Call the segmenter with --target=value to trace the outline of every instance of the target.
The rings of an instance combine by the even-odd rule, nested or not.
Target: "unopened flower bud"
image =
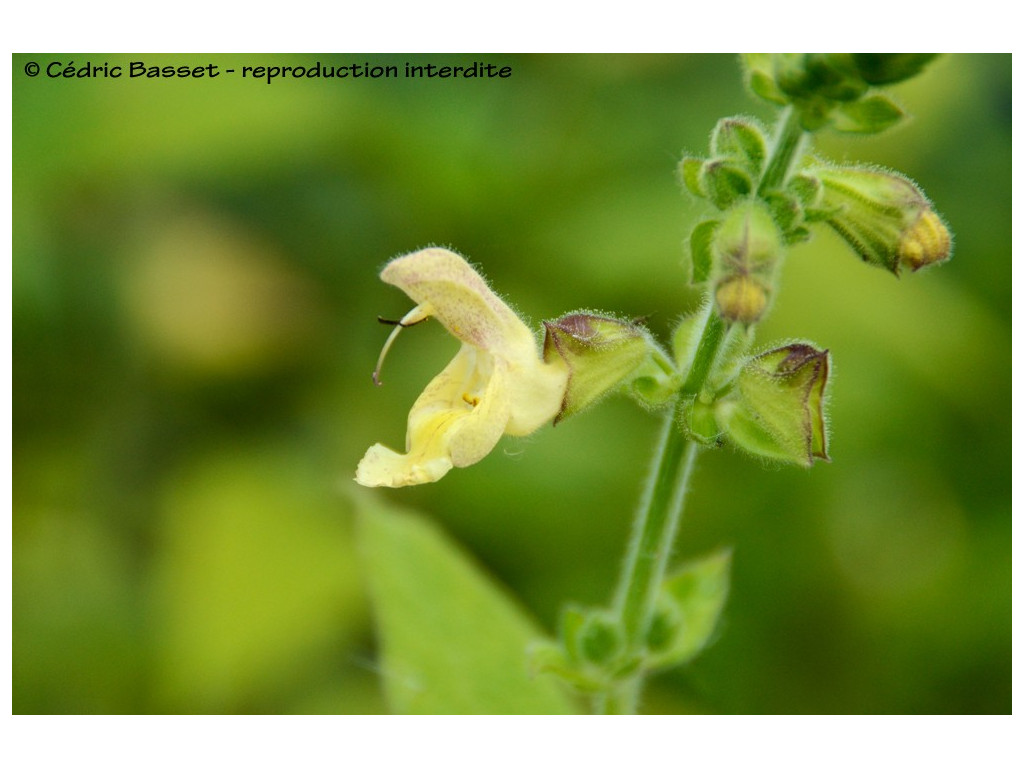
[[[874,85],[882,85],[895,83],[911,78],[917,74],[939,54],[933,53],[854,53],[852,56],[858,72],[867,83]]]
[[[719,313],[728,320],[748,325],[759,320],[767,310],[771,297],[776,272],[782,253],[781,235],[771,215],[763,205],[753,202],[733,208],[715,231],[712,248],[716,262],[715,298]]]
[[[906,116],[895,101],[876,90],[876,86],[899,82],[915,75],[933,58],[933,54],[779,53],[769,54],[745,54],[743,58],[747,83],[754,93],[776,104],[790,104],[797,110],[802,127],[808,131],[816,131],[828,125],[839,131],[861,133],[878,133],[900,122]]]
[[[810,466],[815,458],[827,460],[827,434],[823,408],[830,364],[829,352],[806,344],[792,344],[751,358],[740,372],[734,392],[716,404],[718,421],[731,442],[755,455]]]
[[[781,241],[778,228],[765,206],[756,202],[733,207],[716,231],[714,246],[723,272],[750,272],[766,274],[775,268],[781,255]]]
[[[848,243],[863,260],[898,274],[904,264],[913,270],[948,258],[950,250],[949,234],[921,191],[913,182],[894,172],[857,167],[819,168],[813,172],[824,184],[823,205],[834,210],[826,220]]]
[[[583,409],[628,380],[648,358],[655,343],[646,330],[637,324],[613,318],[585,313],[572,313],[554,321],[545,322],[544,361],[549,362],[561,358],[569,368],[569,380],[561,408],[554,423]]]
[[[775,79],[782,91],[794,97],[805,100],[824,99],[840,101],[850,101],[857,98],[865,92],[868,86],[858,73],[851,54],[841,53],[805,53],[801,54],[773,54]]]

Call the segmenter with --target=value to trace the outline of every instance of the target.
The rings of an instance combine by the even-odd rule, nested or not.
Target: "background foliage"
[[[15,55],[14,59],[13,464],[13,707],[21,713],[186,712],[385,712],[353,522],[352,472],[365,447],[378,440],[400,447],[408,406],[457,346],[432,324],[402,334],[376,390],[369,376],[386,331],[374,318],[402,316],[410,302],[375,278],[385,259],[432,243],[452,246],[480,264],[495,286],[535,323],[581,307],[646,317],[661,339],[695,299],[681,267],[683,239],[699,209],[680,193],[673,168],[684,151],[700,153],[717,118],[742,112],[770,120],[771,112],[744,93],[734,56],[214,56],[217,64],[468,63],[476,57],[514,67],[509,80],[163,81],[27,79],[27,61],[206,63],[196,57]],[[894,91],[917,120],[892,133],[862,141],[826,135],[817,146],[833,158],[894,166],[919,181],[956,234],[952,263],[902,280],[862,266],[826,231],[790,255],[780,295],[759,339],[809,338],[831,349],[836,364],[831,412],[833,463],[809,470],[767,468],[727,451],[702,456],[677,549],[682,557],[732,545],[735,574],[720,639],[693,663],[652,682],[646,711],[752,713],[985,713],[1010,711],[1011,631],[1010,576],[1010,56],[946,56]],[[473,555],[550,631],[564,601],[602,603],[612,588],[658,419],[613,398],[590,412],[521,440],[506,439],[490,457],[431,486],[378,493],[389,502],[423,510]]]

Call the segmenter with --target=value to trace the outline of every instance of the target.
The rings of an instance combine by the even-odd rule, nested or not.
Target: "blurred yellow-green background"
[[[13,708],[16,713],[373,713],[386,711],[352,519],[353,468],[371,442],[401,447],[408,405],[458,347],[434,324],[401,335],[375,388],[369,377],[387,330],[375,317],[401,317],[412,303],[375,277],[387,258],[430,244],[450,245],[480,264],[494,286],[534,323],[581,307],[645,317],[661,339],[698,297],[685,283],[682,240],[702,210],[682,194],[673,171],[683,152],[702,154],[716,119],[744,112],[771,121],[772,111],[743,92],[736,57],[697,55],[456,56],[18,54],[13,61]],[[680,557],[732,545],[735,580],[718,641],[691,665],[652,681],[645,711],[673,713],[1007,713],[1011,695],[1010,318],[1011,73],[1009,55],[951,55],[893,91],[915,120],[879,138],[822,137],[816,147],[831,158],[893,166],[919,181],[955,233],[956,257],[944,267],[901,278],[864,266],[827,231],[791,252],[774,312],[758,333],[761,343],[805,337],[833,351],[831,463],[804,470],[768,467],[727,450],[702,455],[679,538]],[[611,593],[658,419],[620,398],[525,439],[505,439],[492,456],[431,486],[373,492],[434,518],[550,630],[564,602],[600,603]],[[27,77],[28,62],[127,63],[133,59],[161,65],[468,64],[476,59],[513,67],[507,80],[194,80]]]

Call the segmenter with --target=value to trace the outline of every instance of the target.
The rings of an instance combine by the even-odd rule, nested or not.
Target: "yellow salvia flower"
[[[458,254],[443,248],[428,248],[391,260],[381,272],[381,280],[402,289],[418,305],[405,316],[385,345],[381,360],[400,327],[434,316],[463,346],[444,370],[432,380],[413,405],[408,418],[406,451],[403,455],[378,443],[370,447],[357,467],[355,480],[362,485],[396,487],[432,482],[441,478],[453,467],[463,467],[478,462],[492,450],[503,434],[526,435],[554,419],[563,405],[569,372],[563,360],[542,361],[535,337],[515,312],[493,293],[481,276]]]

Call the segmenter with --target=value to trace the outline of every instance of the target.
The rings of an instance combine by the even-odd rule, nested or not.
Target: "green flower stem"
[[[760,195],[769,190],[783,185],[796,161],[802,156],[801,148],[805,137],[805,133],[800,122],[799,113],[792,107],[787,107],[780,116],[774,145],[773,145],[770,160],[766,167],[756,193]]]
[[[693,362],[680,396],[665,419],[657,451],[634,526],[614,605],[625,641],[627,655],[642,659],[648,630],[656,608],[658,592],[664,576],[683,509],[683,504],[699,448],[698,444],[688,441],[677,426],[680,407],[687,397],[699,392],[711,371],[725,334],[725,324],[717,313],[710,307]],[[635,712],[644,674],[641,667],[635,674],[598,701],[598,711],[609,714]]]
[[[683,507],[683,503],[699,447],[696,443],[687,441],[676,425],[674,412],[666,417],[659,446],[658,457],[652,469],[651,478],[631,540],[625,579],[616,606],[630,656],[642,657],[648,629],[656,607],[658,592],[663,579]],[[642,682],[643,670],[639,671],[604,700],[604,713],[634,713]]]
[[[710,298],[707,302],[705,324],[686,379],[680,393],[680,402],[688,398],[699,394],[712,370],[713,365],[726,333],[726,327],[722,318],[715,309],[713,302]]]

